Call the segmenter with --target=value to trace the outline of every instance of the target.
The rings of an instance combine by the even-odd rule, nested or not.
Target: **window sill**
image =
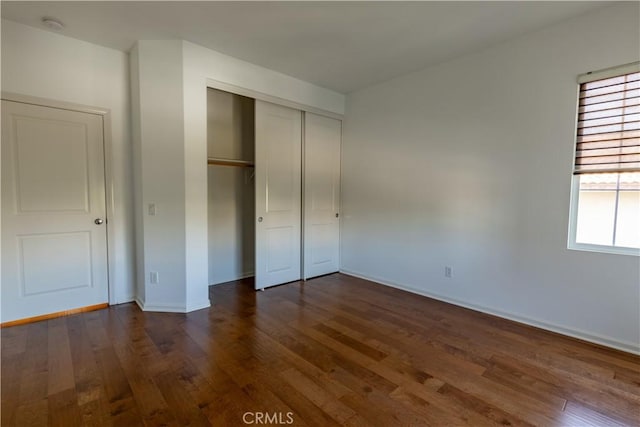
[[[633,256],[640,256],[640,249],[636,248],[623,247],[619,247],[600,245],[591,244],[575,243],[570,243],[567,249],[572,250],[594,252],[610,254],[626,255]]]

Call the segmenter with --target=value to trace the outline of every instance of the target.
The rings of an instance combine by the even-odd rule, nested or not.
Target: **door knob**
[[[100,225],[103,224],[104,220],[100,218],[98,218],[94,220],[94,222],[96,225]]]
[[[263,221],[263,217],[258,217],[258,222],[262,222]]]

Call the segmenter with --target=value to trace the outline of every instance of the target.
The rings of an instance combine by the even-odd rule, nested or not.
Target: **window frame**
[[[635,256],[640,256],[640,248],[608,245],[602,245],[587,243],[580,243],[576,241],[577,231],[578,208],[580,188],[580,175],[576,175],[572,174],[572,178],[570,202],[569,223],[568,241],[567,248],[571,250],[584,251]]]
[[[580,98],[580,87],[582,83],[613,77],[626,74],[640,70],[640,62],[631,63],[583,74],[578,76],[577,80],[575,100],[576,100],[575,119],[573,123],[574,134],[571,173],[571,184],[569,217],[567,247],[570,250],[584,251],[601,253],[636,256],[640,256],[640,248],[586,243],[580,243],[576,241],[577,233],[578,210],[580,191],[580,178],[581,174],[574,174],[574,165],[576,157],[577,143],[577,134],[576,130],[578,122]],[[620,190],[616,189],[616,198]],[[590,175],[586,171],[583,175]]]

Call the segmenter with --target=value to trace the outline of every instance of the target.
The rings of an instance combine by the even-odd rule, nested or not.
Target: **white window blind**
[[[591,73],[580,77],[580,89],[574,174],[595,173],[640,172],[640,73],[637,62],[619,69],[607,70],[597,73]]]

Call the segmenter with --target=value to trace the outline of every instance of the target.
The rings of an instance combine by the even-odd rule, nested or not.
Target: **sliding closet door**
[[[255,139],[256,229],[256,267],[255,288],[260,289],[301,279],[301,167],[302,113],[296,110],[257,100],[255,106]]]
[[[304,279],[335,272],[339,270],[339,226],[341,122],[342,121],[310,113],[305,113],[305,161],[304,244]]]

